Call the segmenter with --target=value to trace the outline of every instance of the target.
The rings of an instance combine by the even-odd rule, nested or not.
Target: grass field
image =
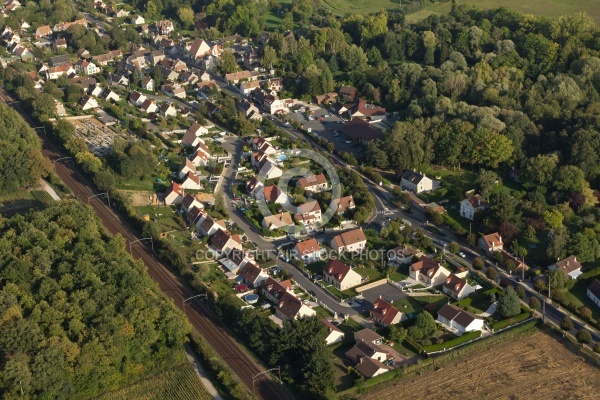
[[[213,397],[205,390],[191,365],[187,363],[175,367],[169,370],[149,377],[130,386],[117,391],[111,392],[97,398],[97,400],[160,400],[164,399],[177,400],[209,400]]]
[[[481,9],[489,9],[501,7],[506,7],[513,10],[534,15],[555,18],[564,15],[574,14],[583,11],[590,15],[600,25],[600,0],[531,0],[527,1],[515,0],[457,0],[457,4],[472,4]],[[407,22],[412,23],[417,22],[427,17],[432,14],[440,14],[449,13],[451,6],[451,2],[433,5],[415,13],[407,15]],[[347,1],[338,0],[336,2],[344,3]],[[373,6],[370,12],[376,12]],[[326,3],[332,0],[322,0]]]
[[[484,399],[535,399],[596,398],[600,390],[600,370],[572,352],[555,338],[543,332],[537,332],[532,335],[518,340],[501,343],[486,351],[482,351],[458,360],[438,370],[410,376],[402,380],[397,380],[381,389],[361,395],[361,399],[375,399],[380,400],[408,398],[417,399],[438,399],[447,398],[450,392],[453,398]]]
[[[399,4],[395,3],[390,0],[371,0],[367,1],[361,0],[322,0],[324,6],[335,14],[352,14],[354,13],[363,15],[384,10],[391,10],[400,8]]]

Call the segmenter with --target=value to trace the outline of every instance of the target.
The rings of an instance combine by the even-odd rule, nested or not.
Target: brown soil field
[[[453,361],[436,371],[425,372],[421,375],[412,375],[389,384],[384,388],[360,395],[361,399],[385,400],[390,399],[442,399],[446,398],[479,399],[600,399],[600,368],[589,363],[553,337],[543,332],[537,332],[530,336],[517,340],[500,344],[490,350],[476,353],[459,360]]]

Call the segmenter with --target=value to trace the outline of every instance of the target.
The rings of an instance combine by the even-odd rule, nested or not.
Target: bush
[[[538,310],[541,308],[541,304],[538,298],[534,296],[530,299],[529,303],[529,307],[533,310]]]
[[[480,257],[476,257],[473,261],[472,267],[477,270],[481,270],[484,268],[485,264],[484,262]]]
[[[430,345],[431,346],[425,346],[424,350],[429,353],[429,352],[433,352],[452,348],[464,343],[468,342],[481,336],[481,331],[474,331],[472,332],[468,332],[459,337],[450,340],[442,343]]]
[[[571,331],[569,330],[573,329],[573,322],[569,316],[565,316],[563,320],[562,320],[560,324],[560,328],[565,331]]]
[[[590,333],[587,329],[583,328],[577,332],[576,337],[579,342],[586,344],[588,344],[592,342],[592,337]]]
[[[584,306],[577,309],[578,314],[584,319],[589,321],[592,317],[592,311],[587,307]]]
[[[487,268],[485,274],[488,279],[493,280],[497,279],[498,275],[497,271],[491,266]]]
[[[600,342],[596,343],[594,347],[593,346],[593,351],[597,353],[600,353]]]

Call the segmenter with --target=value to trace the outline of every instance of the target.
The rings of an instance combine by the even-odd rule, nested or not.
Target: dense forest
[[[3,103],[0,103],[0,154],[0,193],[12,192],[23,186],[37,182],[39,178],[47,175],[51,168],[49,161],[43,157],[41,150],[41,143],[36,134],[22,118],[19,114]]]
[[[91,209],[78,202],[67,202],[23,216],[18,215],[8,219],[0,217],[0,339],[0,397],[5,398],[26,398],[66,399],[87,398],[117,387],[151,371],[181,360],[181,348],[190,327],[181,314],[159,291],[146,273],[142,263],[132,261],[126,252],[123,237],[107,237]]]

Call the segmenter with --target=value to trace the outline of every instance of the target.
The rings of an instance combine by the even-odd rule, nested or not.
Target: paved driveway
[[[389,302],[397,301],[407,297],[407,294],[404,293],[399,289],[393,286],[388,283],[382,283],[382,284],[372,288],[366,290],[362,292],[365,302],[368,302],[372,305],[375,301],[380,296],[385,300]]]

